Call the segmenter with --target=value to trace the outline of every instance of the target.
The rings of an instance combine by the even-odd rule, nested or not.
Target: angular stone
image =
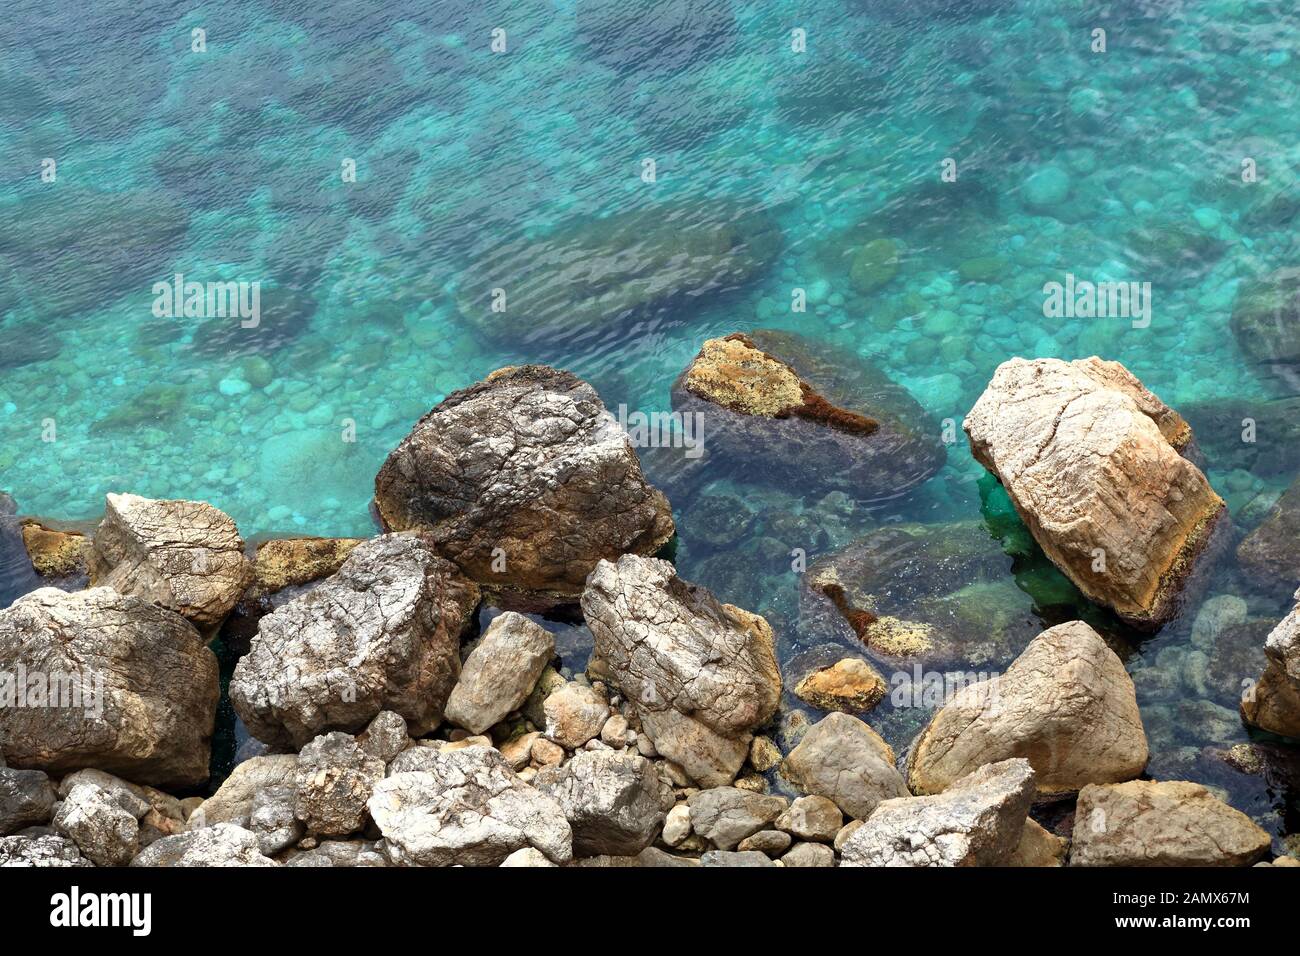
[[[247,829],[254,833],[260,852],[267,856],[273,856],[296,844],[306,834],[306,826],[296,817],[295,807],[297,788],[292,785],[268,786],[257,791],[252,800]]]
[[[157,840],[130,862],[132,867],[200,867],[273,866],[279,865],[259,851],[257,839],[253,833],[232,823],[221,823]]]
[[[522,705],[555,653],[554,637],[542,627],[520,614],[508,611],[494,619],[464,662],[459,680],[449,697],[445,713],[447,720],[476,734],[482,733]]]
[[[810,728],[782,764],[780,773],[804,793],[829,798],[850,818],[866,819],[881,800],[907,796],[908,791],[903,779],[895,767],[895,755],[886,742],[864,722],[846,714],[832,713]]]
[[[291,586],[303,585],[335,574],[349,555],[365,539],[300,537],[268,540],[258,546],[253,565],[254,585],[260,592],[270,594]]]
[[[1090,785],[1081,790],[1076,808],[1070,862],[1071,866],[1249,866],[1268,854],[1272,838],[1244,814],[1221,802],[1200,784],[1177,781],[1134,781],[1108,785]]]
[[[1000,479],[1022,519],[1047,556],[1094,602],[1110,607],[1135,626],[1157,627],[1177,612],[1181,592],[1226,508],[1198,468],[1183,456],[1192,440],[1190,427],[1121,365],[1094,358],[1075,361],[1013,359],[999,366],[990,385],[964,421],[974,457]]]
[[[645,481],[636,453],[592,387],[572,374],[544,366],[530,365],[500,369],[475,386],[454,393],[425,416],[387,459],[376,478],[376,506],[387,529],[427,531],[438,549],[481,585],[522,609],[575,601],[595,563],[627,553],[652,554],[674,535],[668,500]]]
[[[720,602],[707,590],[679,579],[671,563],[627,554],[616,563],[601,562],[592,573],[582,597],[583,615],[594,636],[594,655],[602,672],[630,703],[658,753],[682,766],[693,779],[705,786],[729,784],[748,755],[753,730],[771,718],[781,694],[781,681],[771,627],[761,616]]]
[[[1243,694],[1240,708],[1243,719],[1254,726],[1287,737],[1300,738],[1300,603],[1268,635],[1264,647],[1267,663],[1263,674],[1258,683]],[[1300,591],[1295,598],[1300,601]]]
[[[765,853],[757,851],[738,852],[734,851],[714,850],[703,853],[700,859],[700,867],[752,867],[777,866]]]
[[[1004,865],[1010,867],[1033,868],[1059,867],[1064,865],[1069,845],[1068,841],[1048,831],[1031,818],[1026,820],[1019,844]]]
[[[907,772],[909,788],[916,794],[935,794],[987,763],[1025,756],[1033,766],[1040,795],[1070,794],[1088,783],[1106,783],[1127,780],[1142,774],[1148,759],[1148,746],[1132,682],[1118,657],[1084,621],[1073,621],[1049,629],[1037,637],[1002,675],[964,687],[935,715],[910,750]]]
[[[416,736],[430,732],[440,723],[444,705],[459,673],[459,639],[479,602],[479,590],[450,563],[432,553],[429,540],[415,534],[393,534],[372,539],[354,549],[338,573],[261,619],[249,653],[238,662],[229,688],[235,710],[257,738],[271,745],[301,747],[325,730],[359,731],[383,709],[401,713]]]
[[[89,867],[95,864],[83,857],[74,842],[64,837],[50,834],[38,836],[27,836],[19,835],[0,837],[0,868],[15,867]]]
[[[831,847],[821,843],[801,842],[795,844],[790,850],[780,857],[780,862],[787,867],[800,867],[807,868],[835,866],[835,854]]]
[[[291,850],[284,858],[284,865],[300,867],[389,867],[388,859],[378,850],[376,842],[365,840],[325,840],[312,850],[306,851]]]
[[[663,825],[666,809],[672,805],[672,791],[661,781],[653,763],[642,757],[605,751],[579,752],[565,765],[540,772],[533,782],[537,789],[558,801],[573,832],[573,852],[576,856],[611,855],[634,855],[652,843]]]
[[[256,756],[237,764],[215,793],[190,814],[186,825],[191,830],[223,823],[232,823],[247,829],[257,793],[263,789],[293,783],[296,774],[298,759],[294,753]]]
[[[137,596],[183,615],[204,633],[215,629],[235,605],[251,580],[251,566],[244,554],[244,544],[233,521],[222,512],[203,502],[149,499],[130,494],[108,494],[104,518],[94,535],[89,567],[92,586],[108,586],[122,594]]]
[[[406,721],[401,715],[391,711],[381,711],[370,723],[364,732],[358,736],[357,741],[365,752],[387,763],[393,759],[411,744]]]
[[[540,851],[532,847],[524,847],[509,854],[498,866],[503,867],[524,867],[553,868],[559,865],[551,861]]]
[[[790,806],[774,823],[777,827],[804,841],[832,842],[844,823],[843,816],[838,806],[831,800],[823,796],[812,795],[801,797],[793,801]]]
[[[5,767],[0,762],[0,836],[6,836],[29,826],[46,824],[51,820],[56,795],[47,775],[40,770],[23,770]]]
[[[76,843],[82,854],[98,866],[126,866],[139,849],[139,823],[136,815],[123,808],[113,794],[93,784],[76,785],[59,807],[53,821],[53,828]]]
[[[693,832],[711,841],[723,850],[731,850],[743,839],[771,825],[788,806],[786,798],[756,794],[733,787],[720,787],[701,791],[692,795],[687,802],[690,809],[690,821]]]
[[[385,766],[383,761],[366,753],[349,734],[333,732],[318,737],[302,749],[298,757],[295,780],[295,814],[310,834],[326,836],[346,836],[362,829],[367,818],[367,803],[376,784],[384,778]]]
[[[793,481],[805,492],[818,493],[839,489],[862,501],[893,497],[931,477],[946,458],[938,429],[908,392],[871,367],[789,331],[761,330],[708,340],[671,389],[674,412],[702,416],[708,455],[730,461],[750,479],[784,486]]]
[[[219,695],[217,660],[193,626],[178,615],[141,599],[101,587],[73,593],[51,588],[37,589],[0,613],[0,671],[56,678],[65,706],[20,707],[0,706],[0,746],[12,766],[60,773],[91,766],[140,782],[169,786],[192,786],[207,780],[211,738]]]
[[[843,845],[841,866],[893,866],[914,867],[995,866],[1005,864],[1020,843],[1028,811],[1035,797],[1034,773],[1028,761],[1019,758],[986,765],[959,780],[941,794],[883,801]]]
[[[386,853],[393,864],[429,866],[497,866],[513,851],[531,845],[559,864],[572,857],[572,831],[558,802],[520,781],[494,749],[472,747],[434,754],[430,770],[395,773],[378,784],[369,802],[370,813],[384,836]]]
[[[1275,504],[1264,521],[1243,540],[1236,552],[1241,565],[1264,582],[1289,591],[1300,585],[1300,481],[1296,481]]]
[[[579,748],[598,735],[609,715],[609,705],[604,697],[588,685],[570,682],[556,690],[546,698],[544,709],[546,720],[546,734],[556,743],[568,749]]]

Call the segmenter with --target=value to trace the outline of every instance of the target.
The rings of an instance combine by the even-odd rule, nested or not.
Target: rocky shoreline
[[[569,372],[532,364],[502,369],[433,408],[389,456],[376,478],[375,509],[384,532],[370,539],[286,538],[249,547],[230,518],[208,503],[108,494],[103,520],[90,534],[0,510],[4,568],[20,546],[29,564],[5,577],[18,596],[0,620],[0,865],[37,866],[1298,866],[1252,818],[1197,782],[1149,779],[1150,746],[1133,679],[1103,632],[1073,618],[1045,629],[984,618],[963,622],[948,603],[901,601],[906,575],[926,573],[910,558],[897,579],[881,555],[939,556],[962,529],[889,528],[821,557],[802,572],[800,625],[827,638],[806,652],[795,675],[771,621],[679,576],[671,558],[674,510],[593,388]],[[1137,628],[1156,629],[1199,596],[1197,583],[1222,551],[1227,508],[1203,475],[1192,428],[1117,362],[1006,361],[964,423],[977,459],[997,478],[1039,548],[1086,598]],[[754,480],[778,484],[808,477],[819,494],[901,495],[937,471],[943,450],[902,388],[845,374],[790,333],[751,332],[708,341],[674,388],[674,408],[707,420],[711,457],[755,460]],[[905,751],[896,752],[868,721],[889,686],[879,668],[1003,661],[1010,666],[942,698]],[[1239,705],[1243,721],[1280,737],[1300,739],[1300,604],[1264,642],[1265,671]],[[205,798],[218,708],[226,699],[253,738],[230,774]],[[567,619],[591,635],[582,667],[562,667],[552,620]],[[1285,570],[1281,510],[1241,547]],[[988,572],[978,544],[941,559],[958,588]],[[215,640],[238,657],[224,698]],[[790,697],[825,715],[812,719]]]

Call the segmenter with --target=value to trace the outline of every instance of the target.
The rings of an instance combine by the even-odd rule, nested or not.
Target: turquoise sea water
[[[244,533],[370,534],[372,478],[386,454],[441,397],[510,362],[558,363],[593,381],[609,406],[667,411],[670,383],[708,337],[762,325],[794,329],[875,364],[910,389],[936,421],[962,419],[999,363],[1012,355],[1117,358],[1174,408],[1284,396],[1288,389],[1245,360],[1228,327],[1240,284],[1297,263],[1292,197],[1300,154],[1300,16],[1290,1],[828,0],[813,2],[452,0],[448,2],[18,2],[0,24],[0,479],[26,514],[93,519],[109,490],[206,500],[234,516]],[[680,300],[664,313],[573,338],[540,338],[527,315],[491,339],[459,312],[456,293],[495,262],[504,287],[528,261],[510,250],[574,223],[639,210],[698,208],[716,202],[772,218],[781,234],[772,262],[733,287]],[[1152,773],[1212,781],[1277,833],[1289,832],[1285,791],[1207,768],[1198,750],[1245,740],[1228,692],[1184,680],[1190,619],[1134,648],[1130,668],[1160,667],[1143,708],[1159,755]],[[883,522],[982,520],[979,467],[958,439],[941,474],[889,508],[835,517],[795,489],[754,489],[727,475],[724,485],[766,516],[766,539],[823,551]],[[270,332],[249,348],[225,320],[155,318],[153,284],[173,277],[261,282]],[[778,611],[794,579],[761,572],[747,544],[710,552],[679,508],[681,570],[737,604]],[[1150,327],[1118,319],[1046,319],[1041,286],[1066,275],[1153,283]],[[1295,475],[1209,460],[1211,482],[1247,520]],[[876,285],[853,276],[854,253],[879,238],[895,244],[897,272]],[[1285,600],[1253,589],[1228,563],[1210,590],[1247,597],[1252,617],[1279,617]],[[1242,159],[1257,163],[1259,183],[1242,188]],[[808,290],[808,312],[790,311],[793,288]],[[956,160],[957,182],[942,181],[945,159]],[[493,29],[505,30],[506,52],[492,51]],[[806,31],[806,52],[792,50],[793,29]],[[1106,30],[1106,52],[1093,52],[1095,28]],[[206,51],[192,50],[194,28],[205,30]],[[54,182],[41,179],[46,158],[58,163]]]

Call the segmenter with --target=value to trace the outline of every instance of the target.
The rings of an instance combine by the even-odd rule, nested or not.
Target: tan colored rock
[[[1009,867],[1032,868],[1060,867],[1064,865],[1069,845],[1068,841],[1048,831],[1031,818],[1026,820],[1019,844],[1004,864]]]
[[[23,542],[35,571],[43,577],[66,577],[86,573],[92,539],[78,531],[63,531],[50,528],[33,519],[23,519],[20,524]]]
[[[1109,607],[1135,626],[1157,627],[1177,611],[1181,591],[1226,508],[1198,468],[1180,454],[1191,443],[1191,428],[1120,365],[1094,358],[1074,361],[1013,359],[999,366],[990,384],[964,422],[974,456],[1000,479],[1022,519],[1049,558],[1092,600]]]
[[[1034,767],[1039,795],[1068,794],[1090,783],[1112,783],[1137,777],[1145,768],[1149,753],[1133,684],[1118,657],[1086,623],[1077,620],[1051,628],[1035,638],[1003,675],[962,688],[932,719],[910,750],[907,781],[914,794],[935,794],[986,763],[1017,757],[1027,758]]]
[[[805,793],[828,797],[849,817],[865,820],[882,800],[910,795],[903,779],[895,767],[895,754],[886,742],[868,725],[854,717],[839,713],[832,713],[809,729],[781,766],[781,775]]]
[[[495,618],[464,662],[459,679],[448,700],[444,715],[447,720],[476,734],[482,733],[519,707],[526,699],[555,653],[554,638],[544,628],[520,614],[508,611]]]
[[[1287,737],[1300,738],[1300,603],[1273,630],[1265,641],[1266,667],[1258,683],[1244,692],[1240,708],[1243,719],[1254,726]],[[1295,597],[1300,601],[1300,591]]]
[[[254,584],[263,593],[274,593],[290,586],[301,585],[327,577],[337,572],[353,549],[365,540],[358,538],[334,538],[301,537],[269,540],[258,546],[254,561]]]
[[[247,829],[254,800],[258,792],[269,787],[292,783],[296,775],[299,760],[295,753],[256,756],[237,764],[215,793],[192,809],[186,819],[188,829],[196,829],[223,823],[233,823]]]
[[[137,596],[183,615],[204,632],[217,627],[238,601],[251,579],[251,566],[244,554],[244,543],[230,517],[206,503],[181,500],[154,500],[131,494],[107,494],[105,516],[95,533],[89,564],[91,585],[110,587],[122,594]]]
[[[1271,845],[1271,836],[1245,815],[1214,797],[1203,785],[1187,782],[1132,781],[1121,784],[1087,786],[1081,791],[1076,809],[1070,861],[1071,866],[1249,866],[1267,855]]]
[[[781,751],[769,737],[762,735],[756,735],[751,742],[749,750],[749,764],[756,772],[765,773],[779,765],[782,759]]]
[[[803,678],[796,686],[794,692],[800,699],[819,709],[849,713],[860,713],[871,709],[886,695],[888,687],[884,677],[868,662],[859,658],[844,658],[832,666],[814,671]]]
[[[544,706],[546,717],[546,735],[554,742],[568,749],[579,748],[598,735],[609,715],[609,708],[607,699],[591,687],[571,681],[548,696]]]

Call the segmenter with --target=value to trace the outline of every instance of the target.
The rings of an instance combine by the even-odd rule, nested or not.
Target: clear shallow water
[[[793,328],[874,363],[910,389],[936,421],[962,418],[1001,361],[1013,355],[1117,358],[1173,407],[1286,394],[1240,354],[1227,325],[1240,282],[1296,263],[1294,221],[1277,199],[1300,164],[1300,17],[1289,2],[823,2],[610,4],[589,2],[275,3],[65,2],[11,5],[0,31],[0,479],[25,513],[91,519],[109,490],[208,500],[234,516],[244,533],[369,534],[373,475],[386,454],[433,403],[501,365],[527,360],[562,364],[594,382],[610,406],[667,411],[669,385],[707,337],[760,325]],[[646,209],[697,209],[722,199],[734,215],[766,214],[781,230],[772,264],[732,287],[578,337],[540,338],[527,316],[491,339],[459,312],[456,293],[487,268],[507,287],[529,269],[515,247],[575,220]],[[679,506],[681,568],[729,600],[778,615],[792,603],[793,576],[763,567],[757,537],[822,551],[886,521],[983,520],[978,467],[958,439],[941,474],[888,508],[835,516],[794,489],[760,489],[720,476],[764,518],[740,546],[709,550]],[[1154,680],[1142,700],[1158,755],[1151,772],[1228,785],[1239,805],[1283,830],[1282,798],[1252,778],[1220,774],[1188,751],[1247,739],[1231,715],[1233,689]],[[249,354],[226,327],[152,316],[152,286],[179,271],[189,279],[261,281],[282,334]],[[1066,275],[1153,283],[1150,328],[1111,319],[1045,319],[1041,286]],[[1209,477],[1237,514],[1295,477],[1209,461]],[[1135,647],[1130,667],[1182,673],[1190,619]],[[875,288],[853,278],[852,253],[874,238],[896,243],[897,273]],[[1285,605],[1224,563],[1209,590],[1247,597],[1252,617],[1277,618]],[[1257,158],[1264,189],[1237,189],[1242,156]],[[1227,709],[1188,719],[1185,701],[1202,698]],[[1066,198],[1043,207],[1039,189],[1065,182]],[[809,290],[809,311],[790,313],[794,286]],[[207,53],[190,52],[192,28],[207,29]],[[790,29],[807,30],[807,53],[790,51]],[[490,52],[493,28],[507,30],[508,53]],[[58,159],[57,182],[40,182],[43,158]],[[940,183],[941,161],[956,159],[958,182]],[[1089,50],[1096,26],[1108,30],[1106,54]],[[358,183],[341,181],[342,159],[356,159]],[[657,182],[641,181],[644,158],[656,159]]]

